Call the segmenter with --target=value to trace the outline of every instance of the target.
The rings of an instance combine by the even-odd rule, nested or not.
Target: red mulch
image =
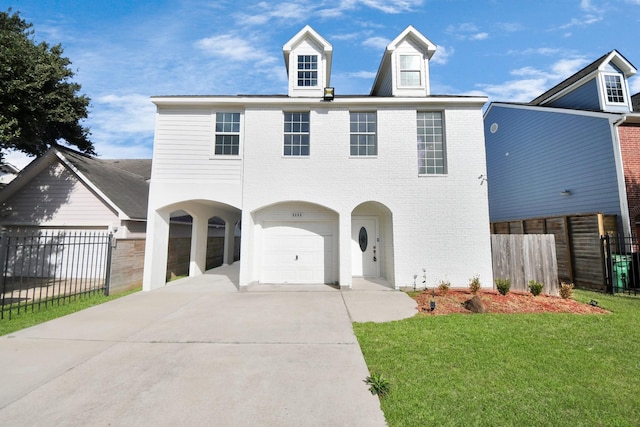
[[[504,296],[493,290],[481,290],[476,294],[481,298],[487,313],[547,313],[604,314],[609,312],[601,308],[569,299],[544,294],[534,297],[531,293],[511,291]],[[474,296],[469,290],[451,290],[444,296],[437,292],[434,298],[430,290],[420,293],[414,297],[418,304],[419,311],[430,315],[443,315],[456,313],[471,314],[471,312],[463,307],[462,303]],[[430,311],[430,302],[433,298],[437,304],[434,311]]]

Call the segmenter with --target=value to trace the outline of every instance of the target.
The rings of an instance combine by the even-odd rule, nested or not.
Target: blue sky
[[[179,0],[103,1],[81,0],[0,0],[0,9],[19,11],[24,19],[34,24],[36,40],[62,44],[85,94],[92,99],[88,124],[98,154],[105,158],[151,158],[155,109],[149,98],[155,95],[284,94],[288,90],[281,46],[308,23],[334,46],[332,82],[337,94],[368,94],[386,45],[411,23],[439,48],[431,62],[431,89],[433,94],[464,95],[487,95],[491,101],[528,101],[612,49],[617,49],[633,64],[640,69],[640,0],[467,0],[371,0],[227,1]],[[21,168],[28,160],[23,156],[9,155],[7,160]],[[632,93],[640,92],[640,76],[630,80]]]

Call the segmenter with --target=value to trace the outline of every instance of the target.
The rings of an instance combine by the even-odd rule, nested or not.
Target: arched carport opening
[[[186,275],[195,276],[202,274],[208,269],[223,264],[230,264],[239,259],[239,227],[237,227],[241,217],[241,210],[224,203],[208,200],[188,200],[165,206],[155,211],[148,220],[147,245],[145,264],[145,279],[142,286],[146,291],[162,286],[170,279]]]
[[[383,279],[392,286],[394,285],[394,255],[393,232],[393,215],[389,208],[383,204],[375,201],[367,201],[354,208],[351,215],[351,268],[352,276],[372,279],[379,278]]]

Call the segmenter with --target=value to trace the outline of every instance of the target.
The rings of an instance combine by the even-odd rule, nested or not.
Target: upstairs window
[[[350,115],[350,156],[377,156],[376,124],[376,113],[372,112],[352,112]]]
[[[297,84],[300,87],[314,87],[318,86],[318,64],[317,55],[301,55],[296,59],[298,59],[297,68],[298,75]]]
[[[310,148],[310,121],[308,112],[294,112],[292,113],[284,113],[284,156],[309,156]]]
[[[416,55],[400,55],[400,86],[411,87],[421,87],[420,64],[420,56]]]
[[[622,81],[620,75],[610,74],[605,74],[604,77],[607,99],[608,103],[625,103]]]
[[[417,112],[417,143],[418,165],[418,172],[420,175],[443,174],[447,174],[446,161],[446,148],[444,138],[442,112]]]
[[[239,155],[240,135],[240,113],[230,113],[220,112],[216,114],[215,141],[215,155]]]

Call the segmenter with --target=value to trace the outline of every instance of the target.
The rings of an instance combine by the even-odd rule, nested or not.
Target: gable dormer
[[[628,78],[634,75],[638,70],[617,51],[613,50],[599,58],[560,83],[533,100],[530,104],[543,106],[622,113],[627,113],[633,110],[632,101],[629,91]]]
[[[307,25],[283,46],[283,51],[288,77],[288,96],[293,97],[323,97],[325,88],[330,86],[330,76],[332,56],[332,45],[308,25]]]
[[[372,96],[426,96],[430,94],[429,70],[429,61],[437,49],[435,45],[412,26],[409,26],[387,46],[371,91]]]

